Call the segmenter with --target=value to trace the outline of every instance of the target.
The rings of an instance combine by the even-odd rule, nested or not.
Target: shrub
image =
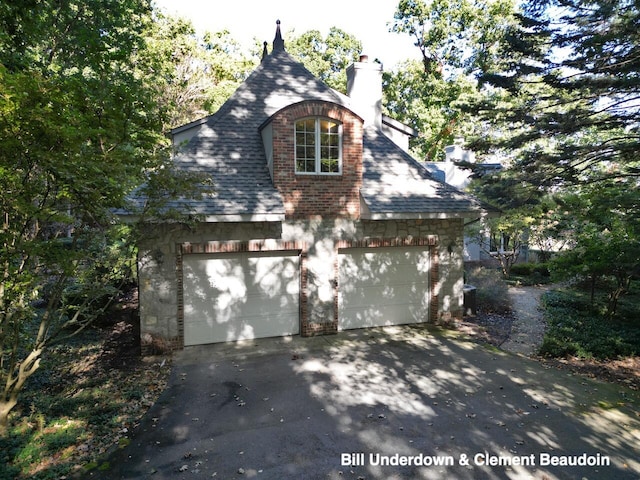
[[[512,266],[511,270],[511,274],[514,275],[531,276],[550,277],[550,272],[547,263],[517,263]]]
[[[476,287],[476,299],[478,309],[486,312],[503,313],[511,311],[511,304],[508,292],[508,286],[504,280],[502,274],[499,270],[482,267],[475,267],[466,274],[467,283]]]

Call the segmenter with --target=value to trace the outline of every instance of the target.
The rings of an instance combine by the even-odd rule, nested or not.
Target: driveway
[[[334,336],[308,338],[292,337],[188,348],[176,355],[169,386],[132,435],[130,444],[112,455],[101,471],[93,472],[85,478],[213,479],[451,479],[640,479],[640,425],[638,393],[545,367],[531,359],[475,344],[456,332],[413,326],[343,332]],[[553,462],[577,464],[553,466]]]

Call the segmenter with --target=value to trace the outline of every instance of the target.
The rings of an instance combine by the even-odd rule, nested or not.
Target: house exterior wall
[[[463,311],[463,224],[461,219],[435,220],[403,220],[363,221],[351,219],[323,219],[318,218],[280,222],[229,223],[203,223],[188,227],[179,225],[153,225],[140,246],[138,262],[141,333],[141,342],[144,353],[152,353],[156,350],[182,348],[184,334],[181,311],[181,259],[183,253],[239,251],[258,249],[298,249],[301,256],[301,336],[337,333],[337,269],[338,249],[352,246],[429,245],[432,250],[431,281],[433,299],[430,323],[442,323],[461,318]]]
[[[267,127],[271,129],[273,162],[273,177],[274,185],[283,196],[287,218],[298,219],[313,216],[358,218],[360,214],[360,201],[359,194],[362,184],[363,123],[362,119],[346,108],[328,102],[308,101],[287,107],[276,113]],[[295,174],[295,121],[307,117],[324,117],[339,121],[342,125],[342,171],[340,175],[304,174]]]

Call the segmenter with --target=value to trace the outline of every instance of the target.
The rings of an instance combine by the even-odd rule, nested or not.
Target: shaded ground
[[[473,344],[459,332],[415,326],[343,332],[339,335],[310,338],[282,338],[187,348],[176,355],[169,386],[130,438],[131,444],[109,458],[108,462],[84,476],[89,479],[147,478],[151,479],[246,478],[271,479],[296,478],[323,479],[511,479],[637,479],[640,475],[640,426],[638,393],[621,387],[597,382],[548,367],[532,359]],[[452,465],[375,465],[369,454],[415,456],[454,461]],[[606,455],[612,464],[562,466],[540,465],[543,453],[559,458],[584,455],[595,460]],[[485,453],[506,459],[535,459],[528,465],[483,465],[472,459]],[[366,453],[364,464],[343,465],[343,453]]]
[[[531,286],[533,287],[511,287],[509,291],[514,311],[504,314],[480,311],[475,317],[466,317],[459,329],[477,341],[484,342],[508,351],[534,357],[548,367],[565,370],[608,382],[621,384],[635,390],[640,390],[640,358],[633,357],[617,360],[587,360],[573,357],[559,359],[542,357],[536,355],[544,334],[544,317],[539,307],[541,295],[549,288]]]
[[[520,286],[516,287],[509,287],[508,293],[511,300],[514,314],[514,319],[509,337],[501,346],[503,350],[528,356],[535,355],[539,350],[544,338],[545,324],[542,312],[540,306],[542,295],[549,289],[541,287],[527,287]]]
[[[137,426],[140,419],[165,388],[170,370],[169,359],[141,358],[135,290],[118,303],[106,316],[77,336],[55,346],[44,355],[42,366],[29,380],[11,417],[11,436],[0,440],[0,479],[40,479],[63,478],[93,461],[119,445],[126,444],[129,432]]]

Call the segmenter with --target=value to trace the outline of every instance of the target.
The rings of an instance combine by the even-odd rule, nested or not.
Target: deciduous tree
[[[323,38],[321,31],[311,30],[288,40],[286,45],[287,51],[303,63],[305,67],[329,86],[341,92],[346,94],[346,68],[352,63],[358,60],[362,50],[362,44],[356,37],[336,27],[331,27],[327,36]]]
[[[101,0],[73,1],[28,0],[0,4],[0,139],[0,212],[2,216],[0,233],[0,435],[6,434],[8,417],[27,379],[36,371],[47,348],[60,337],[81,330],[106,304],[97,300],[113,295],[122,259],[131,258],[118,237],[109,241],[113,209],[125,207],[127,194],[147,178],[164,175],[168,146],[162,131],[166,111],[158,99],[153,70],[142,60],[146,35],[153,22],[149,2],[142,0],[107,2]]]

